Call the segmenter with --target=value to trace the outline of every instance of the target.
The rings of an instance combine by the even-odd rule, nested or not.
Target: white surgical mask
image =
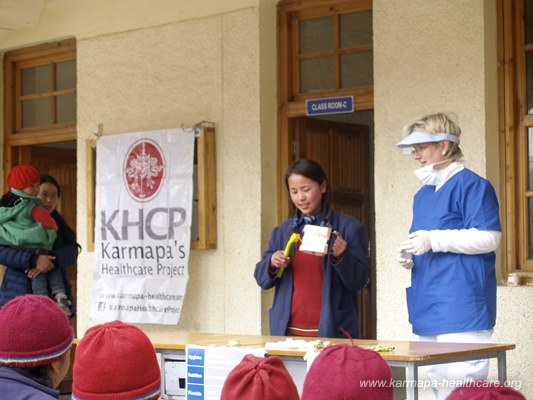
[[[434,166],[448,162],[450,160],[444,160],[439,162],[427,165],[416,170],[415,169],[415,173],[419,180],[426,185],[437,186],[441,184],[444,176],[443,173],[444,169],[438,170],[434,169]]]

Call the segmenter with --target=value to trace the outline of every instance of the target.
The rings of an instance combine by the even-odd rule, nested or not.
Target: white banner
[[[94,321],[110,321],[116,319],[132,323],[177,324],[179,320],[188,278],[188,268],[193,190],[194,134],[177,128],[157,131],[139,132],[102,137],[97,141],[96,184],[95,264],[91,308],[91,316]]]

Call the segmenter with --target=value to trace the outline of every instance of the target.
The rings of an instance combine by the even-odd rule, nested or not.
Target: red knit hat
[[[14,167],[11,170],[8,174],[6,179],[7,187],[6,193],[10,191],[12,187],[13,188],[18,190],[22,190],[26,187],[33,185],[40,182],[40,175],[37,169],[30,165],[22,164]]]
[[[150,400],[159,398],[161,375],[154,347],[145,333],[135,326],[117,320],[112,322],[97,325],[89,329],[76,347],[73,372],[72,398],[80,400],[118,400],[127,399]]]
[[[243,357],[241,362],[230,372],[225,381],[222,390],[220,400],[256,399],[267,400],[299,400],[299,395],[295,384],[280,357],[274,356],[264,358],[248,354]]]
[[[465,385],[454,390],[447,398],[449,400],[459,400],[463,399],[476,400],[497,400],[501,399],[512,400],[526,400],[526,398],[519,392],[509,387],[507,387],[496,382],[482,381],[475,381]]]
[[[340,399],[393,400],[394,390],[392,383],[392,373],[390,368],[381,356],[376,352],[353,345],[344,344],[330,345],[322,350],[311,365],[304,382],[302,400],[321,400],[325,399],[332,400]]]
[[[58,360],[70,349],[73,339],[73,330],[66,315],[56,303],[46,296],[28,294],[14,298],[4,305],[0,310],[0,365],[15,367],[32,367],[49,365]]]

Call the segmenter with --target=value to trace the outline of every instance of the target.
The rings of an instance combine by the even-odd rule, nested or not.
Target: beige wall
[[[46,0],[37,25],[12,32],[0,38],[0,49],[9,49],[72,36],[80,39],[145,28],[222,14],[236,10],[257,5],[260,0],[197,0],[191,1],[159,0],[155,2],[151,0]]]
[[[92,139],[100,123],[105,134],[188,125],[207,119],[216,123],[217,155],[218,249],[191,252],[188,291],[181,319],[177,327],[142,325],[156,341],[158,334],[178,329],[227,332],[258,333],[267,320],[266,312],[271,302],[271,294],[261,294],[253,278],[253,269],[276,222],[277,143],[276,96],[276,0],[190,1],[158,0],[156,8],[150,0],[54,0],[43,12],[39,25],[0,37],[0,51],[73,36],[78,39],[78,235],[86,249],[85,139]],[[403,240],[410,225],[412,197],[419,185],[413,173],[416,163],[395,148],[402,126],[418,115],[441,110],[455,113],[464,132],[462,147],[470,167],[493,182],[498,189],[498,168],[495,1],[374,0],[375,150],[374,159],[377,316],[378,338],[413,339],[405,305],[405,289],[409,284],[409,274],[394,262],[398,244]],[[518,348],[508,354],[508,378],[523,380],[523,392],[533,398],[533,380],[529,377],[532,364],[529,349],[533,339],[533,321],[529,317],[533,294],[530,287],[509,288],[504,286],[498,288],[499,315],[495,332],[495,341],[517,343]],[[93,323],[88,317],[93,263],[93,254],[83,251],[79,264],[79,336]]]

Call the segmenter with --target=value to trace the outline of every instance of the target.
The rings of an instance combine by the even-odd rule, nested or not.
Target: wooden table
[[[496,358],[498,363],[498,380],[503,383],[507,380],[506,361],[506,352],[515,348],[515,344],[503,344],[487,343],[483,344],[463,343],[446,343],[411,341],[368,340],[353,340],[354,344],[361,346],[380,346],[395,347],[393,352],[379,352],[389,366],[405,368],[405,386],[407,399],[418,400],[418,368],[423,366],[483,359]],[[201,346],[228,346],[230,340],[239,340],[240,347],[264,347],[266,342],[284,342],[288,337],[230,334],[178,332],[176,333],[164,334],[151,338],[158,353],[162,354],[163,358],[169,355],[182,355],[184,361],[185,350],[186,344],[193,344]],[[276,355],[281,356],[300,390],[303,382],[299,382],[305,377],[307,365],[303,358],[305,351],[291,350],[266,350],[266,355]],[[330,339],[322,338],[334,344],[343,343],[349,344],[353,342],[348,339]],[[164,363],[162,359],[162,376],[164,377]]]

